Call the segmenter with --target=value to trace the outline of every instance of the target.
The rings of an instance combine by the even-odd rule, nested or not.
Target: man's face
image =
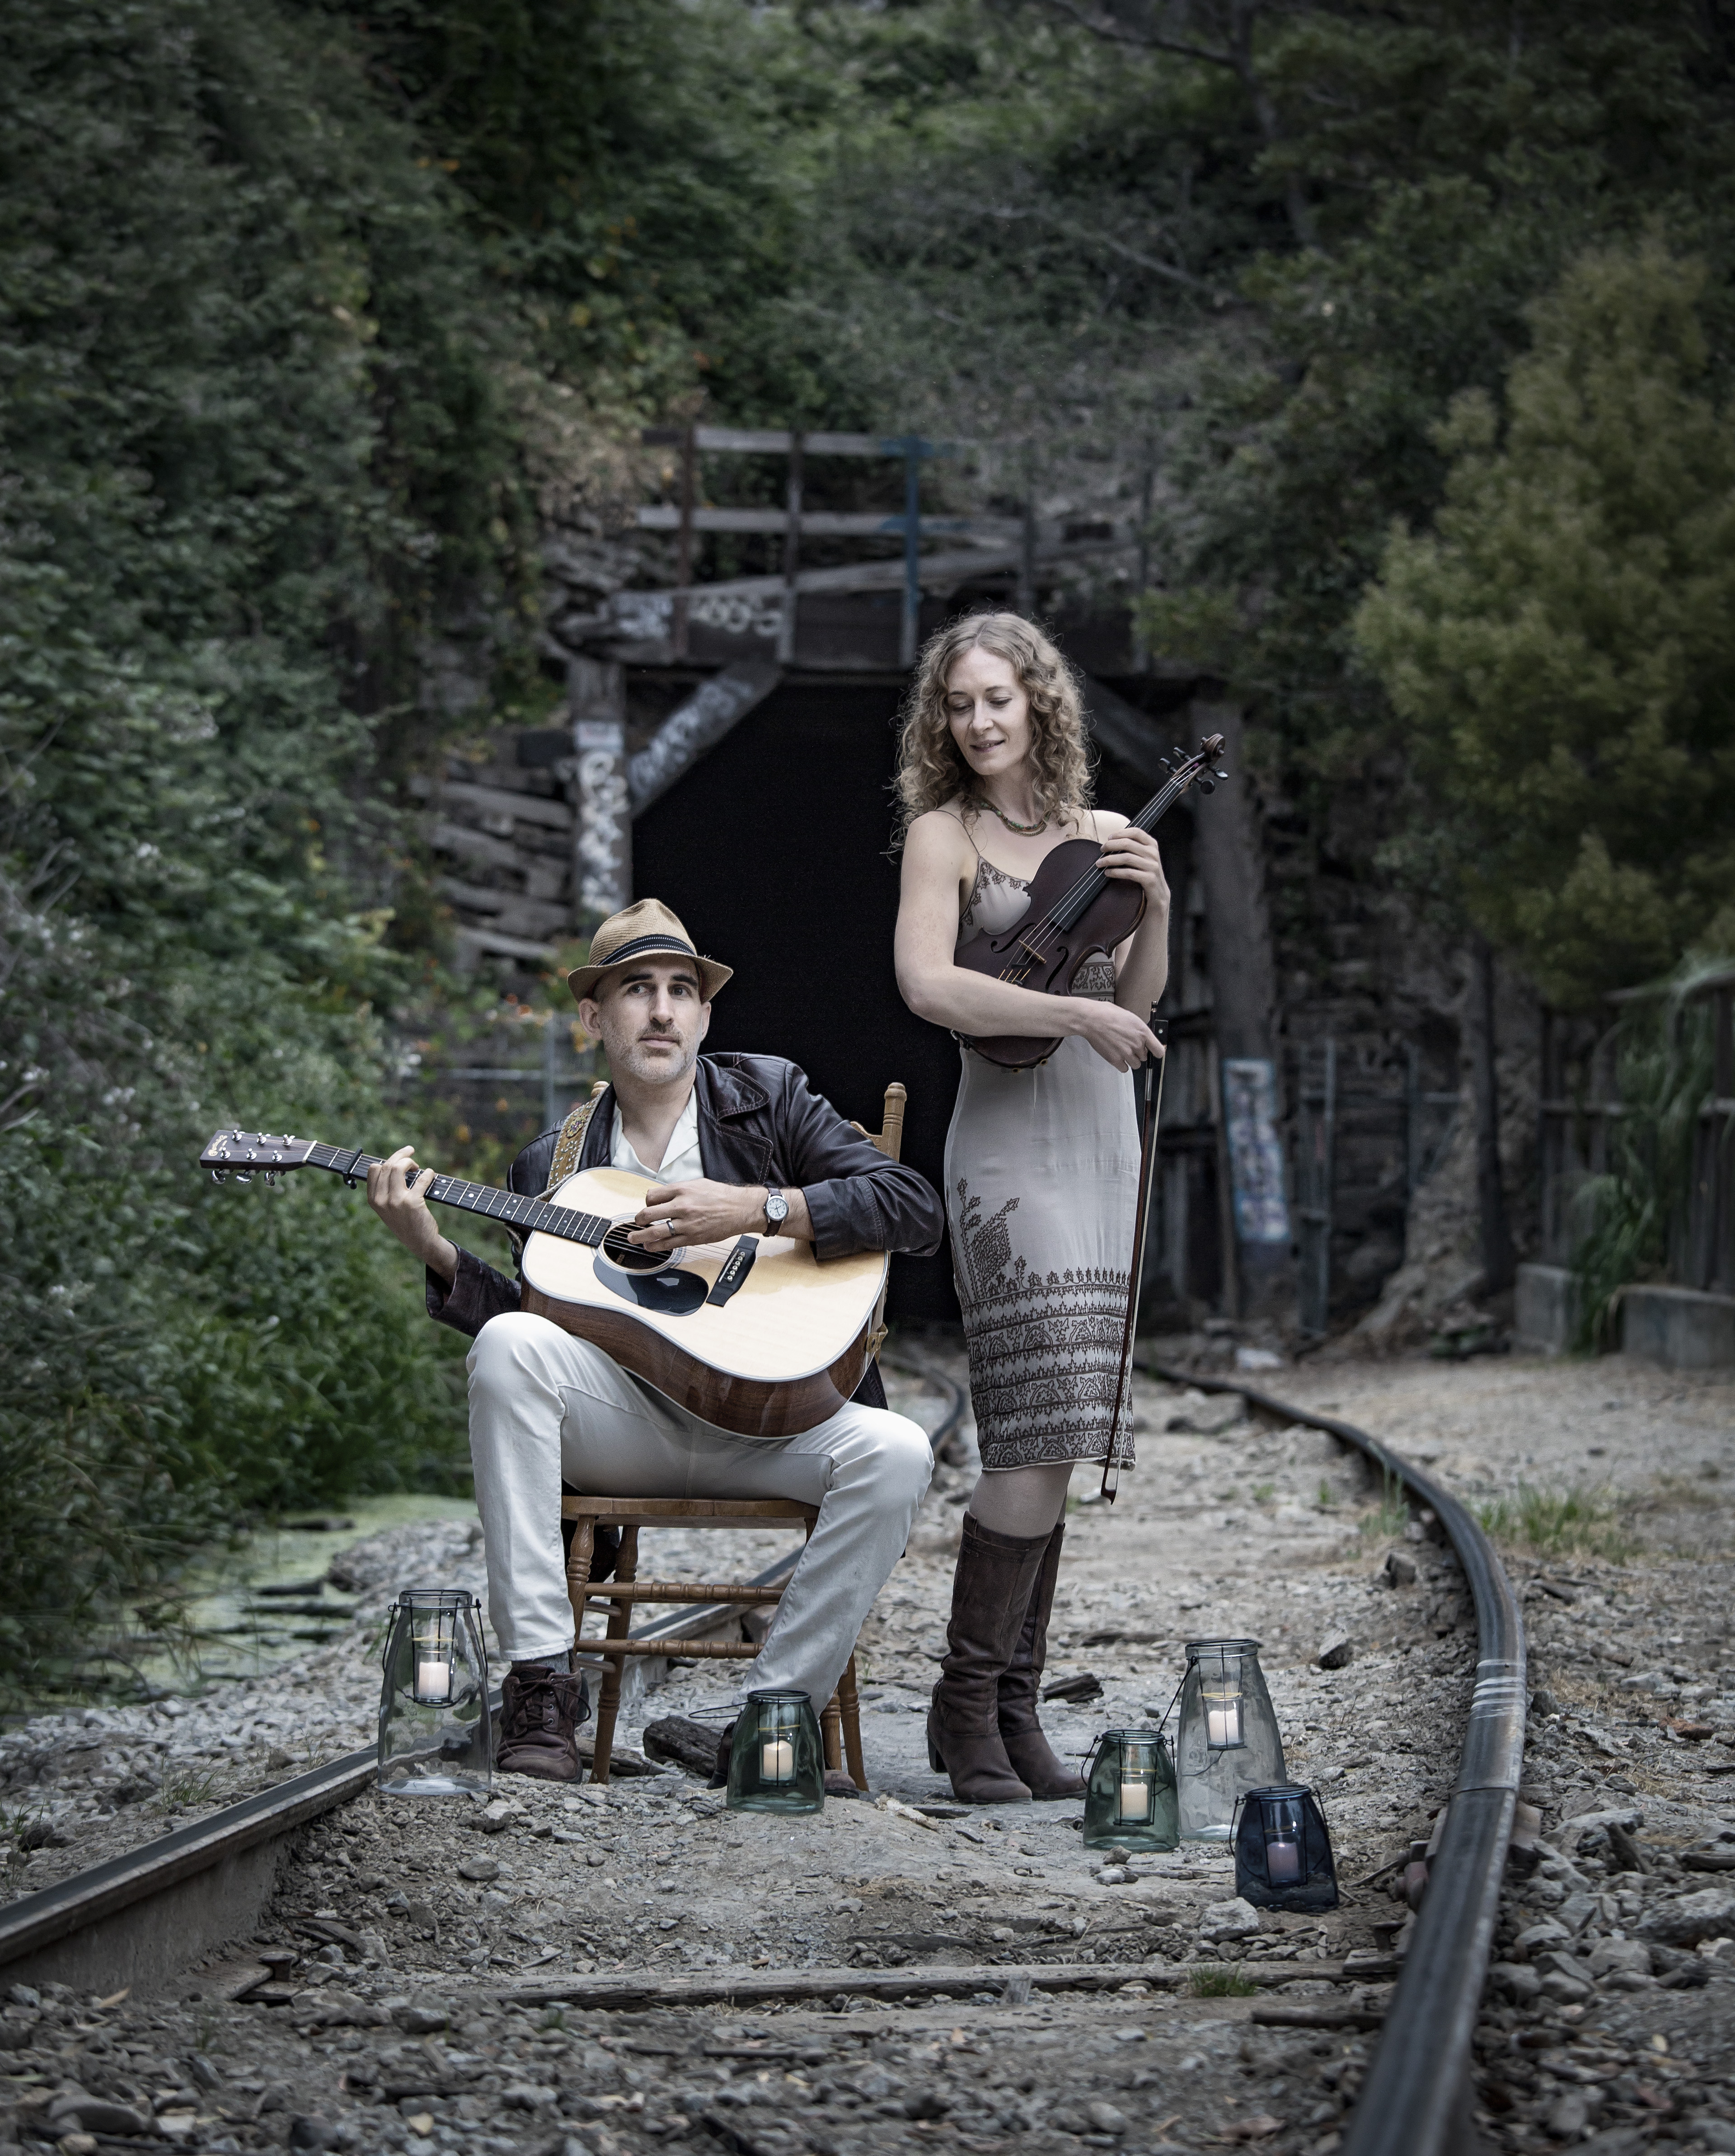
[[[691,1071],[709,1024],[711,1005],[703,1000],[697,968],[690,960],[674,956],[652,956],[603,978],[596,997],[583,998],[578,1006],[581,1023],[603,1046],[612,1074],[658,1086],[677,1082]]]

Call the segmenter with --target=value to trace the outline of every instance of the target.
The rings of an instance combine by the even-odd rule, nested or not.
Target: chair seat
[[[628,1635],[633,1609],[639,1603],[764,1605],[778,1603],[787,1582],[771,1586],[741,1580],[639,1580],[636,1576],[639,1530],[644,1527],[725,1527],[776,1522],[800,1526],[810,1537],[819,1508],[790,1500],[613,1496],[563,1492],[562,1519],[574,1524],[567,1563],[567,1583],[581,1654],[601,1657],[605,1665],[598,1697],[592,1779],[601,1785],[608,1783],[624,1661],[631,1656],[665,1656],[696,1661],[747,1660],[757,1655],[757,1646],[742,1640],[634,1640]],[[840,1769],[846,1757],[851,1778],[860,1790],[867,1789],[855,1656],[853,1651],[837,1688],[819,1717],[827,1768]],[[596,1582],[590,1578],[595,1532],[599,1526],[619,1529],[620,1543],[612,1578]],[[602,1639],[583,1638],[583,1616],[607,1611],[607,1630]]]

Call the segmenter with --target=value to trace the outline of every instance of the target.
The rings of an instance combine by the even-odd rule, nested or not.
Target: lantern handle
[[[1186,1679],[1184,1671],[1183,1677],[1163,1713],[1157,1725],[1158,1733],[1160,1737],[1184,1686]]]

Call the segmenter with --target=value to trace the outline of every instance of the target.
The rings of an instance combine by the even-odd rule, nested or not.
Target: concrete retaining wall
[[[1577,1312],[1577,1291],[1570,1271],[1565,1267],[1527,1263],[1517,1267],[1515,1300],[1515,1343],[1522,1352],[1558,1353],[1570,1342]]]
[[[1672,1286],[1646,1284],[1629,1286],[1622,1296],[1622,1346],[1626,1353],[1671,1368],[1685,1369],[1735,1367],[1735,1298]]]

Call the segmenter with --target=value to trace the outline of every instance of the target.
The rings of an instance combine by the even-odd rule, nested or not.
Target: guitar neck
[[[429,1201],[477,1214],[526,1232],[540,1232],[594,1247],[600,1246],[612,1223],[606,1217],[582,1214],[511,1191],[436,1174],[426,1184],[423,1194]],[[361,1151],[314,1142],[307,1156],[308,1164],[337,1173],[352,1184],[364,1177],[379,1158]]]

